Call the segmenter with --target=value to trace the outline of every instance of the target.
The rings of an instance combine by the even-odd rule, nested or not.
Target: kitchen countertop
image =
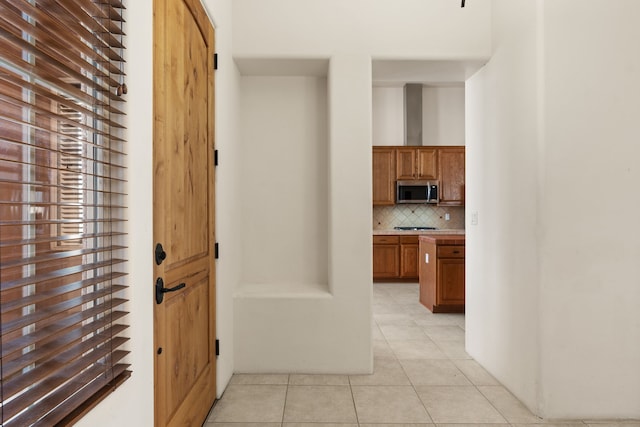
[[[423,241],[440,245],[465,245],[465,236],[458,234],[442,234],[438,235],[419,235],[419,241]]]
[[[465,233],[465,229],[449,229],[427,230],[401,230],[389,229],[387,230],[373,230],[373,235],[420,235],[418,236],[427,235],[455,235],[464,237]]]

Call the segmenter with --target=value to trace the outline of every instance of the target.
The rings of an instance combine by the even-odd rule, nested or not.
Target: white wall
[[[545,167],[545,190],[542,202],[544,221],[540,254],[543,258],[540,307],[543,352],[542,363],[543,400],[546,414],[563,417],[640,417],[640,276],[640,222],[640,199],[638,195],[640,147],[640,51],[636,43],[640,38],[640,3],[632,0],[555,0],[544,3],[544,68],[545,150],[541,159]]]
[[[239,57],[261,57],[271,55],[286,57],[325,57],[340,53],[366,53],[378,58],[423,58],[445,59],[486,57],[490,52],[490,3],[482,0],[469,1],[464,9],[460,7],[460,1],[444,0],[323,0],[234,0],[234,54]]]
[[[425,86],[422,91],[423,103],[423,132],[422,145],[438,146],[445,145],[465,145],[465,92],[464,86]],[[404,98],[402,86],[373,86],[373,146],[391,146],[404,145]]]
[[[281,285],[328,288],[328,247],[327,218],[328,200],[327,77],[281,76],[243,76],[241,82],[241,109],[240,120],[242,124],[239,198],[241,202],[241,226],[235,231],[236,239],[241,239],[243,263],[241,285]]]
[[[235,288],[240,281],[242,262],[242,246],[237,231],[242,229],[242,221],[239,215],[241,199],[237,197],[241,175],[242,154],[240,150],[239,125],[239,109],[240,75],[232,56],[232,0],[204,0],[207,11],[214,22],[216,50],[218,54],[218,69],[215,74],[215,96],[216,100],[215,143],[219,153],[220,162],[216,170],[216,240],[220,245],[220,257],[216,263],[216,333],[220,343],[220,355],[217,361],[217,397],[221,396],[234,371],[233,295]]]
[[[484,68],[468,81],[466,86],[467,118],[466,140],[467,144],[466,228],[467,244],[466,346],[469,353],[528,406],[538,413],[539,350],[539,327],[537,239],[538,214],[537,147],[537,103],[538,65],[537,58],[538,38],[536,14],[537,2],[505,0],[493,2],[494,49],[492,58]],[[469,218],[477,211],[478,225],[472,225]]]
[[[371,58],[364,55],[331,58],[328,79],[313,77],[243,77],[241,116],[243,120],[242,137],[245,163],[240,167],[247,176],[242,183],[250,188],[261,182],[270,191],[280,191],[243,204],[241,213],[247,229],[237,231],[243,236],[244,281],[235,291],[235,372],[366,373],[372,372],[371,323],[371,197]],[[277,265],[268,265],[249,257],[262,257]],[[353,193],[351,185],[370,191]],[[296,263],[312,271],[303,272]]]
[[[483,57],[490,54],[490,24],[494,25],[494,58],[467,86],[467,211],[480,213],[478,226],[467,224],[468,270],[467,340],[469,352],[539,414],[553,416],[639,417],[640,318],[634,303],[638,301],[637,190],[638,93],[637,19],[640,4],[633,0],[475,1],[462,10],[452,0],[361,1],[234,0],[208,0],[218,29],[221,69],[217,75],[217,145],[222,149],[217,200],[218,238],[224,243],[218,267],[218,335],[223,338],[217,391],[220,395],[233,369],[233,347],[231,291],[238,284],[242,255],[234,234],[239,225],[234,184],[241,162],[237,148],[237,103],[240,77],[229,56],[333,57],[329,88],[329,289],[333,294],[325,298],[275,299],[273,303],[247,298],[246,312],[275,319],[283,306],[287,315],[271,323],[281,332],[275,344],[306,345],[305,341],[286,340],[287,325],[296,320],[323,319],[323,324],[307,322],[296,333],[329,337],[328,330],[353,325],[339,340],[351,340],[356,354],[329,354],[327,366],[316,366],[317,371],[334,369],[336,360],[343,356],[349,361],[340,365],[346,370],[371,369],[368,334],[370,315],[370,223],[362,218],[371,218],[370,201],[345,194],[344,179],[370,189],[371,100],[370,57],[415,58]],[[153,346],[152,301],[144,284],[153,282],[149,251],[152,246],[151,159],[152,129],[152,0],[138,0],[127,4],[128,25],[136,34],[128,39],[128,134],[130,142],[130,244],[131,356],[133,377],[79,422],[78,426],[153,425]],[[585,180],[606,192],[611,203],[598,203],[587,197]],[[234,13],[233,46],[229,18]],[[360,305],[365,308],[354,313],[348,310]],[[360,56],[338,54],[359,51]]]
[[[403,88],[400,86],[386,87],[380,86],[374,86],[372,92],[372,115],[373,137],[372,141],[374,146],[395,146],[404,144],[404,103]]]
[[[639,55],[635,42],[640,36],[637,20],[640,4],[633,1],[564,0],[540,1],[493,0],[494,53],[489,63],[467,83],[467,203],[468,221],[478,211],[478,226],[467,223],[467,351],[538,414],[550,418],[640,418],[640,311],[636,310],[640,294],[638,282],[640,248],[633,237],[639,235],[640,204],[634,194],[640,174],[637,168],[640,106]],[[605,194],[599,201],[593,194]]]
[[[233,2],[233,55],[256,75],[256,65],[263,64],[273,76],[273,64],[268,60],[292,63],[314,59],[330,59],[328,82],[328,161],[326,170],[328,179],[327,210],[316,214],[327,218],[328,287],[301,286],[302,279],[297,275],[295,286],[290,286],[283,280],[265,287],[244,283],[237,288],[234,307],[235,347],[235,370],[241,372],[309,372],[342,373],[370,372],[372,366],[370,326],[371,318],[371,209],[372,57],[452,59],[483,59],[489,51],[489,5],[478,1],[464,9],[448,0],[363,1],[237,0]],[[275,243],[266,239],[268,231],[257,231],[258,238],[243,240],[243,263],[252,263],[246,274],[268,268],[254,257]],[[277,114],[291,115],[287,107],[273,101],[272,94],[251,93],[247,101],[269,105]],[[253,126],[242,121],[243,133],[258,139],[266,122],[254,119]],[[265,212],[282,207],[264,199],[259,206],[245,206],[243,215],[255,216],[251,209]],[[267,257],[278,264],[269,268],[273,277],[283,277],[288,264],[275,254]],[[301,251],[315,261],[324,244],[321,237],[318,242],[308,238],[306,244],[315,246]],[[270,130],[285,128],[296,125],[290,122],[269,126]],[[266,134],[265,144],[279,146],[280,141]],[[317,201],[312,199],[303,203],[303,209],[313,208]],[[295,249],[302,246],[290,236],[285,236]],[[296,74],[284,69],[283,75]],[[312,261],[313,269],[321,263]],[[320,216],[311,222],[317,224]]]
[[[433,87],[427,86],[423,88],[423,138],[422,145],[432,146],[447,145],[465,145],[465,90],[463,85],[458,86],[441,86]]]
[[[125,31],[136,36],[126,38],[127,82],[128,89],[127,100],[128,184],[129,227],[128,231],[129,261],[128,266],[130,287],[128,291],[129,303],[130,341],[128,345],[131,353],[128,357],[133,373],[131,378],[84,417],[75,425],[89,427],[122,425],[153,426],[154,375],[153,370],[154,357],[153,338],[153,299],[150,291],[153,280],[153,268],[151,255],[153,246],[152,185],[152,137],[153,115],[152,103],[153,89],[152,68],[153,64],[152,23],[152,0],[128,1],[125,17],[128,23]]]

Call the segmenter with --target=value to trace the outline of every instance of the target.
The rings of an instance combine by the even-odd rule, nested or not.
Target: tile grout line
[[[287,374],[287,380],[285,392],[281,421],[280,423],[281,427],[285,426],[284,425],[284,419],[286,408],[286,404],[288,395],[288,391],[290,383],[291,378],[291,374]]]
[[[401,361],[397,356],[393,348],[389,345],[387,337],[383,333],[384,339],[387,344],[391,349],[391,350],[394,355],[394,360],[399,364],[402,371],[409,381],[410,385],[412,388],[418,400],[424,409],[431,423],[435,425],[433,418],[420,397],[417,391],[413,382],[406,371]],[[376,320],[376,324],[381,331],[380,326]],[[374,357],[374,365],[375,363],[375,355]],[[356,412],[356,418],[357,416],[357,410]],[[411,321],[416,323],[413,320]],[[375,366],[374,369],[375,372]],[[418,326],[420,325],[415,325]]]
[[[352,399],[352,400],[354,411],[356,418],[356,423],[359,427],[360,426],[360,422],[354,396],[353,389],[350,376],[347,376],[348,381],[349,383],[349,387]]]
[[[425,411],[431,422],[431,423],[435,424],[433,417],[427,408],[424,402],[418,393],[415,387],[415,385],[411,379],[405,368],[402,364],[400,360],[398,360],[399,364],[400,364],[401,368],[407,377],[415,394]]]
[[[496,411],[505,421],[507,423],[511,425],[513,424],[508,419],[494,404],[494,403],[490,401],[488,397],[484,395],[481,390],[480,390],[476,384],[473,384],[474,388],[480,393],[480,395],[484,397],[487,401]]]

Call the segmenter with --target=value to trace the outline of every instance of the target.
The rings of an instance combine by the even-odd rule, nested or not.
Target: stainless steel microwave
[[[398,204],[406,204],[410,203],[417,204],[426,204],[430,203],[434,204],[438,202],[438,182],[429,180],[396,180],[397,188],[396,195]]]

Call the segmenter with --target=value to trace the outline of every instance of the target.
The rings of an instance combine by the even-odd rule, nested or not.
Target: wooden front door
[[[214,87],[213,83],[214,31],[199,0],[154,0],[154,225],[154,246],[160,242],[166,255],[156,259],[151,247],[148,256],[153,257],[156,291],[154,297],[155,388],[155,426],[201,426],[215,398],[216,369],[215,340],[214,181],[213,151],[214,145]]]

